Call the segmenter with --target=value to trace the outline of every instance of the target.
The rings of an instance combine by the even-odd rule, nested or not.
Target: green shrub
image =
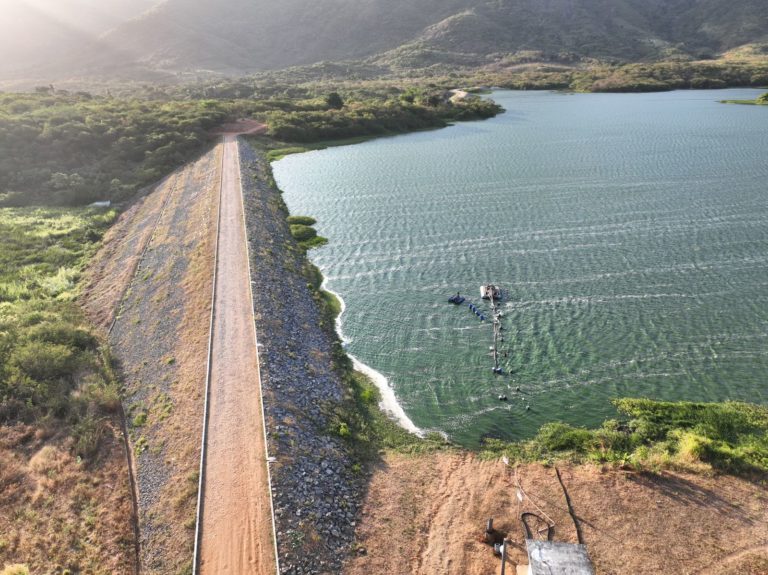
[[[360,398],[361,402],[367,405],[372,405],[376,403],[379,398],[379,394],[377,389],[372,384],[368,384],[361,390],[360,394]]]
[[[90,398],[102,413],[112,414],[117,413],[121,406],[121,399],[119,389],[117,383],[96,385],[92,386],[89,392]]]
[[[95,456],[98,452],[102,440],[108,431],[108,427],[103,419],[93,416],[85,416],[76,423],[73,430],[73,435],[75,439],[75,453],[83,459],[89,459]]]
[[[98,345],[98,341],[94,335],[87,330],[62,321],[56,322],[45,322],[36,325],[27,330],[26,335],[30,340],[42,342],[62,345],[83,351],[96,349]]]
[[[302,224],[290,224],[290,232],[294,239],[300,242],[307,241],[311,240],[317,236],[317,233],[315,229],[308,225]]]
[[[554,422],[543,425],[540,429],[534,440],[546,450],[551,452],[562,451],[573,451],[582,453],[587,451],[593,445],[594,441],[593,434],[588,429],[575,428],[567,424],[559,422]]]
[[[348,438],[351,436],[351,432],[349,426],[346,422],[340,422],[337,429],[337,435],[342,438]]]
[[[316,224],[316,220],[313,218],[308,216],[292,215],[287,217],[287,222],[290,224],[297,224],[307,226],[312,226]]]
[[[639,442],[638,438],[622,429],[618,421],[614,419],[605,421],[601,428],[595,431],[594,436],[599,447],[604,453],[611,452],[621,453],[622,454],[631,452]]]
[[[704,461],[707,457],[708,452],[712,445],[712,441],[708,438],[689,431],[684,432],[678,431],[673,435],[677,440],[677,453],[679,458],[684,461],[691,462],[697,462]]]
[[[327,238],[320,236],[316,236],[311,239],[299,242],[299,245],[306,250],[313,248],[319,247],[324,245],[328,242]]]
[[[71,379],[75,365],[76,355],[69,346],[38,341],[29,341],[15,348],[11,355],[9,363],[31,378],[40,381],[49,381],[62,378]]]
[[[326,104],[329,108],[339,110],[343,108],[344,102],[341,96],[336,92],[331,92],[326,96],[325,100]]]

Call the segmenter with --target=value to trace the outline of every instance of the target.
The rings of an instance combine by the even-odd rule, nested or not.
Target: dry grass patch
[[[0,505],[7,513],[0,514],[0,565],[8,566],[2,573],[23,573],[16,564],[27,565],[32,573],[80,573],[107,574],[133,572],[134,544],[131,522],[132,506],[119,431],[110,429],[93,461],[87,462],[74,454],[75,440],[55,428],[42,428],[18,424],[0,429]]]

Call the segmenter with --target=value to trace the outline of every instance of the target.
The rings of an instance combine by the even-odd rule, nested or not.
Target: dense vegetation
[[[305,90],[302,99],[290,98],[214,100],[157,92],[143,99],[129,98],[95,97],[87,93],[69,93],[46,88],[34,93],[0,94],[0,205],[19,206],[34,204],[77,205],[101,200],[122,201],[132,196],[137,189],[158,180],[202,151],[213,140],[209,131],[226,120],[244,116],[254,116],[266,122],[272,137],[288,142],[310,142],[354,136],[369,136],[443,126],[449,121],[492,116],[499,108],[490,102],[477,100],[454,104],[445,99],[440,91],[413,91],[400,98],[402,91],[368,97],[361,93],[352,93],[346,104],[338,94],[312,94]]]
[[[699,470],[710,469],[741,474],[763,474],[768,472],[768,407],[735,402],[715,403],[665,402],[644,399],[620,399],[613,402],[626,420],[607,420],[600,429],[590,430],[556,422],[545,424],[531,441],[509,444],[496,440],[489,440],[485,446],[486,454],[506,453],[510,458],[523,461],[569,459],[577,461],[610,462],[640,468],[656,469],[673,466]]]
[[[379,105],[383,102],[402,102],[405,95],[415,92],[423,94],[414,101],[425,104],[431,97],[457,87],[498,87],[523,90],[537,89],[588,92],[628,92],[735,87],[768,87],[768,55],[745,49],[735,51],[720,59],[696,61],[679,60],[630,64],[608,64],[604,62],[572,60],[563,61],[538,51],[531,51],[501,58],[490,65],[480,68],[433,67],[415,72],[393,73],[386,68],[369,64],[346,64],[325,63],[227,80],[168,88],[163,91],[175,99],[246,99],[261,101],[265,110],[267,102],[281,103],[280,111],[287,112],[299,102],[303,102],[302,109],[308,112],[310,103],[317,109],[329,109],[320,95],[338,90],[346,100],[348,111],[369,104]],[[159,97],[157,88],[140,92],[143,97],[152,98]],[[483,117],[482,110],[472,110],[471,103],[466,110],[469,117]]]
[[[768,86],[768,62],[758,63],[737,63],[723,61],[691,63],[670,62],[651,64],[632,64],[620,67],[603,77],[598,78],[589,85],[589,77],[575,79],[575,88],[583,87],[589,90],[605,92],[616,91],[626,92],[651,91],[679,89],[708,89],[738,86]]]
[[[309,143],[328,140],[341,140],[350,138],[400,133],[431,128],[443,127],[451,121],[486,118],[496,115],[501,109],[495,103],[477,98],[454,103],[447,99],[445,92],[440,90],[411,89],[401,93],[397,91],[384,99],[352,101],[338,110],[334,107],[320,110],[276,111],[267,114],[268,134],[274,139],[286,142]]]
[[[103,429],[103,416],[119,408],[119,393],[98,338],[90,328],[76,302],[76,285],[85,262],[98,244],[102,234],[115,217],[115,212],[83,209],[35,208],[0,208],[0,365],[0,425],[13,421],[70,426],[76,439],[75,450],[82,458],[96,454]]]
[[[6,205],[26,205],[34,203],[65,205],[80,204],[100,200],[124,200],[141,187],[159,179],[200,151],[210,139],[206,131],[221,123],[227,116],[226,105],[209,101],[164,102],[143,100],[120,100],[109,97],[95,97],[85,93],[72,94],[40,89],[37,93],[0,94],[0,201]]]
[[[498,86],[513,89],[547,89],[570,90],[582,92],[636,92],[663,91],[679,89],[711,89],[731,87],[760,87],[768,85],[768,60],[748,60],[742,61],[716,60],[714,61],[690,62],[678,61],[619,65],[594,64],[587,66],[534,65],[512,70],[500,67],[477,72],[471,79],[475,84]]]

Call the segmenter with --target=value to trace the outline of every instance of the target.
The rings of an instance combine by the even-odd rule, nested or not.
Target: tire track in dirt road
[[[269,475],[261,398],[261,389],[252,302],[241,189],[238,145],[235,135],[224,135],[218,247],[215,281],[209,374],[209,392],[202,483],[198,573],[205,575],[274,575],[277,569]]]

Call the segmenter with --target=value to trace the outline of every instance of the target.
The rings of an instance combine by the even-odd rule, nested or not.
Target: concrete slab
[[[594,575],[594,570],[586,550],[585,546],[576,544],[531,540],[526,540],[530,566],[529,575]]]

